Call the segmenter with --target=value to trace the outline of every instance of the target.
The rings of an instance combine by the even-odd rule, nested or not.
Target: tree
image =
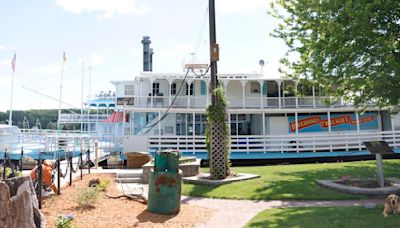
[[[291,79],[297,80],[301,78],[316,82],[330,95],[341,96],[353,102],[358,106],[364,107],[370,102],[374,102],[380,107],[393,107],[399,105],[400,93],[400,5],[398,0],[276,0],[271,4],[272,10],[271,14],[280,20],[279,27],[273,31],[273,35],[283,39],[289,49],[286,55],[281,61],[286,67],[281,71]]]

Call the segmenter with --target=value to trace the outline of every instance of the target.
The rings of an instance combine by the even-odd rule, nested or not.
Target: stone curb
[[[382,195],[395,194],[400,193],[400,180],[396,178],[387,178],[386,179],[395,182],[394,186],[379,188],[364,188],[349,186],[342,185],[334,182],[334,180],[317,180],[317,184],[319,184],[319,185],[327,188],[345,193],[360,195]]]

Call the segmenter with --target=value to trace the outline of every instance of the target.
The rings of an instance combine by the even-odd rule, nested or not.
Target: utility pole
[[[218,45],[216,41],[215,10],[215,1],[213,0],[209,0],[209,24],[210,46],[210,75],[211,79],[210,84],[210,90],[212,103],[211,103],[214,107],[216,104],[216,100],[215,89],[216,89],[218,85],[217,74],[217,62],[219,59],[219,50]]]
[[[215,0],[209,0],[209,22],[210,44],[210,87],[212,112],[207,114],[213,116],[219,116],[223,113],[223,118],[212,119],[209,115],[210,145],[209,160],[210,174],[213,179],[225,179],[229,172],[227,149],[227,145],[229,134],[226,130],[226,108],[224,103],[218,104],[223,98],[217,97],[216,90],[218,86],[217,73],[217,62],[219,59],[219,51],[218,44],[216,43],[215,8]],[[218,96],[225,96],[219,93]]]

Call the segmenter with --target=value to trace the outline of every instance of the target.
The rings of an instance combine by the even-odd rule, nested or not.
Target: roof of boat
[[[170,73],[148,72],[141,72],[140,74],[134,77],[130,80],[115,80],[111,81],[112,84],[116,84],[128,82],[132,82],[133,80],[148,79],[153,78],[151,79],[157,80],[155,79],[162,80],[162,79],[169,80],[181,79],[185,78],[186,72],[176,73]],[[262,73],[258,73],[219,73],[218,78],[222,80],[264,80],[283,81],[283,78],[271,78],[266,74]],[[187,80],[209,80],[211,74],[204,74],[189,72],[188,71]]]

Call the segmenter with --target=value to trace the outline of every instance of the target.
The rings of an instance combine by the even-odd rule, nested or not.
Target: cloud
[[[0,66],[5,66],[10,65],[11,67],[11,60],[0,60]]]
[[[0,45],[0,51],[3,50],[7,49],[6,48],[6,46],[4,45]]]
[[[160,51],[156,51],[155,55],[161,56],[169,58],[172,56],[179,57],[177,58],[182,57],[182,58],[190,55],[191,51],[192,53],[194,49],[193,45],[188,44],[184,43],[180,43],[182,44],[178,44],[171,48],[163,49],[158,50]]]
[[[223,14],[239,13],[246,12],[250,12],[258,9],[259,8],[264,8],[266,12],[268,6],[270,5],[268,4],[273,0],[245,0],[247,1],[241,0],[220,0],[216,2],[217,11],[222,13]]]
[[[49,75],[57,73],[61,71],[61,64],[49,64],[47,65],[41,66],[34,69],[34,72],[40,75]]]
[[[93,65],[99,65],[104,63],[105,58],[104,56],[97,53],[98,52],[94,52],[90,55],[89,60],[90,58],[90,63]]]
[[[104,14],[100,18],[110,18],[115,15],[143,14],[149,11],[149,7],[144,4],[140,4],[135,0],[56,0],[56,4],[60,5],[62,7],[67,11],[74,13],[79,14],[83,12],[94,12],[98,11]]]

